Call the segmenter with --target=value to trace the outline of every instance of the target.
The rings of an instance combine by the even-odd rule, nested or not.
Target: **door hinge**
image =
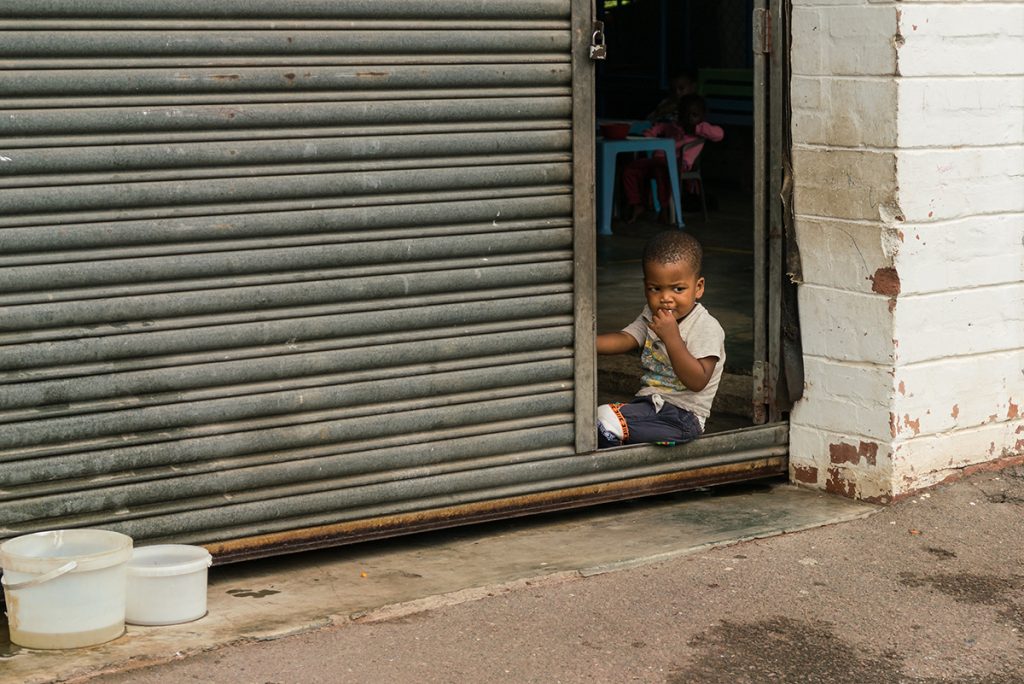
[[[772,40],[771,27],[771,15],[766,9],[762,8],[753,9],[752,22],[752,49],[755,54],[767,54],[771,53]]]

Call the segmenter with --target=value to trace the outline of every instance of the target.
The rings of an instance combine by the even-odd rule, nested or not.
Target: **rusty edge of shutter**
[[[788,423],[777,423],[740,431],[707,436],[688,445],[670,448],[648,445],[621,448],[635,459],[654,451],[675,451],[676,457],[658,467],[636,468],[572,478],[555,487],[549,482],[533,483],[507,489],[502,496],[476,501],[456,501],[451,497],[416,502],[411,510],[320,525],[309,519],[307,526],[274,532],[260,532],[253,528],[231,530],[225,540],[203,544],[220,564],[451,527],[455,526],[568,509],[684,490],[698,487],[786,475],[788,468]],[[576,457],[597,461],[610,452],[597,452]],[[737,442],[762,444],[745,450],[737,450]]]

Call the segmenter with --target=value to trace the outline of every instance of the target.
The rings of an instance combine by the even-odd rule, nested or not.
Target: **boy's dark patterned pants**
[[[635,397],[629,404],[611,404],[599,407],[598,426],[598,448],[605,448],[627,444],[649,443],[653,442],[679,444],[691,441],[703,434],[698,418],[691,412],[680,408],[666,402],[662,404],[659,411],[651,396]],[[617,419],[618,425],[610,424],[608,421]],[[610,411],[605,410],[605,406],[609,407]],[[623,437],[617,436],[620,431]]]

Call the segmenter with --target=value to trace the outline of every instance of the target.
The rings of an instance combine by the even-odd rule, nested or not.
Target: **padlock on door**
[[[604,25],[602,21],[594,21],[592,27],[592,36],[589,55],[592,60],[605,60],[607,55],[604,32]]]

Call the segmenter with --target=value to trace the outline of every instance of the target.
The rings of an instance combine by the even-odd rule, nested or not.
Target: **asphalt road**
[[[1024,465],[997,472],[980,473],[904,501],[865,519],[735,545],[644,566],[578,579],[543,580],[456,605],[419,606],[419,612],[383,611],[356,623],[275,640],[226,647],[151,668],[104,675],[88,680],[96,684],[169,682],[250,683],[348,682],[374,684],[417,682],[647,682],[733,684],[772,682],[1009,684],[1024,682]]]

